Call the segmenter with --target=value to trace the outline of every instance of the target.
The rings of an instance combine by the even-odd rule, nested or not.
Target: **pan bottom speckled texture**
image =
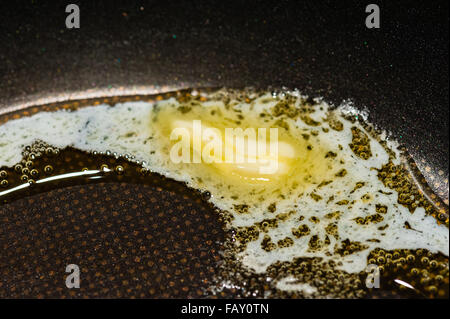
[[[216,214],[197,197],[183,195],[183,187],[177,192],[164,190],[164,183],[157,187],[124,183],[100,183],[87,186],[70,186],[19,200],[0,208],[0,244],[2,249],[1,268],[0,297],[5,298],[191,298],[204,297],[204,292],[212,282],[221,249],[220,242],[224,235]],[[80,289],[70,289],[66,287],[66,265],[76,264],[80,270]]]

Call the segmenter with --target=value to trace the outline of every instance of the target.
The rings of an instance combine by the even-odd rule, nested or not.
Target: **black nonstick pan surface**
[[[212,87],[298,88],[305,94],[322,97],[336,105],[349,98],[355,106],[369,109],[369,121],[390,132],[402,142],[423,172],[431,188],[448,204],[449,119],[448,44],[448,1],[377,1],[381,11],[381,29],[367,29],[365,8],[370,2],[358,1],[189,2],[149,1],[74,1],[81,9],[81,29],[65,29],[65,1],[35,1],[0,3],[0,114],[48,103],[118,95],[155,94],[187,88]],[[134,185],[107,183],[93,184],[89,192],[99,199],[80,203],[80,188],[74,186],[40,195],[48,198],[26,198],[9,207],[0,207],[0,297],[204,297],[204,289],[212,279],[224,233],[214,212],[199,195],[174,182],[161,179],[150,185]],[[70,263],[80,264],[87,284],[75,291],[64,287],[65,265]],[[165,203],[179,210],[179,218],[168,218]],[[236,291],[227,291],[222,297],[237,297]],[[128,192],[127,201],[119,205],[123,192]],[[45,208],[34,204],[43,201],[48,203]],[[148,232],[155,225],[164,225],[153,232]],[[149,218],[145,210],[156,212]]]

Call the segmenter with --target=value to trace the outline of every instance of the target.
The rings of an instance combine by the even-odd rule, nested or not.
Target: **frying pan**
[[[355,106],[369,110],[369,121],[386,130],[402,142],[425,176],[430,187],[448,204],[448,1],[423,2],[376,1],[381,10],[381,29],[367,29],[365,23],[367,1],[309,1],[241,2],[217,1],[208,3],[155,1],[35,1],[0,3],[0,115],[39,105],[102,97],[148,95],[195,87],[213,87],[298,88],[305,94],[324,97],[328,102],[338,105],[349,98]],[[220,259],[221,242],[225,236],[215,213],[202,196],[178,183],[157,177],[150,185],[107,183],[90,184],[89,195],[80,205],[80,187],[74,186],[18,201],[15,205],[0,209],[0,297],[63,297],[205,297],[205,290],[211,282]],[[66,289],[64,282],[66,264],[80,264],[82,276],[81,289]],[[72,2],[80,5],[81,28],[67,30],[65,7]],[[220,293],[219,297],[246,297],[232,289]],[[121,201],[125,192],[128,200]]]

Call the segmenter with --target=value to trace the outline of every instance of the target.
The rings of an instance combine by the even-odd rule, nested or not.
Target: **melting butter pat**
[[[170,122],[171,130],[170,139],[176,142],[171,146],[170,156],[172,161],[176,163],[202,163],[211,164],[221,173],[227,176],[234,176],[245,180],[257,182],[266,182],[280,176],[288,174],[296,157],[296,150],[290,142],[278,140],[278,128],[242,128],[238,127],[232,128],[218,128],[208,124],[204,124],[201,120],[193,120],[175,119]]]

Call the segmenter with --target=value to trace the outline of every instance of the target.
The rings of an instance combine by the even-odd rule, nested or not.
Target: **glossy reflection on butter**
[[[188,121],[180,119],[174,119],[171,124],[172,130],[170,139],[177,142],[172,146],[170,153],[171,160],[175,163],[200,163],[211,164],[217,167],[222,174],[230,174],[246,180],[259,181],[269,181],[273,178],[288,174],[297,155],[294,147],[290,142],[278,140],[278,128],[270,128],[262,127],[258,128],[250,127],[244,129],[240,127],[230,128],[218,128],[202,124],[201,120]]]

